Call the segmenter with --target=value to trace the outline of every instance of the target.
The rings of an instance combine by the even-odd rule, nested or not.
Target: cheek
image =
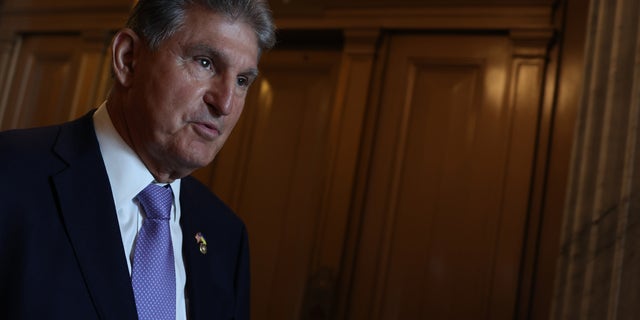
[[[163,73],[154,75],[157,80],[154,83],[150,99],[152,99],[159,105],[168,108],[179,108],[183,105],[192,103],[193,100],[199,98],[202,93],[203,84],[189,76],[187,71],[180,66],[175,67],[162,70]]]
[[[197,114],[201,99],[196,90],[189,88],[175,86],[169,89],[165,92],[170,94],[159,94],[155,105],[150,105],[151,110],[149,111],[157,122],[162,122],[167,126],[171,126],[177,129],[176,126],[184,126],[190,118],[190,115]]]

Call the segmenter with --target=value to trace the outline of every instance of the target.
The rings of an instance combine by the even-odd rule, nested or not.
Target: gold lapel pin
[[[199,250],[202,254],[206,254],[207,252],[207,244],[206,240],[200,231],[195,236],[195,238],[198,245],[199,243]]]

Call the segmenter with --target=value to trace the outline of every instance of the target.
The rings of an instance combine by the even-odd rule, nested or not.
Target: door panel
[[[519,249],[522,244],[527,203],[526,196],[520,206],[508,205],[522,210],[505,210],[507,189],[529,184],[532,157],[515,157],[524,150],[534,151],[534,139],[522,139],[512,134],[535,136],[535,130],[513,130],[513,127],[536,122],[535,118],[515,117],[507,99],[511,61],[511,45],[507,36],[397,35],[391,41],[378,116],[373,135],[371,166],[365,202],[359,249],[355,268],[350,319],[496,319],[491,310],[497,300],[510,311],[515,303],[520,250],[508,250],[498,242],[507,241]],[[512,281],[494,282],[496,270],[512,272],[517,277]],[[513,148],[510,142],[515,139],[529,143]]]
[[[9,99],[5,111],[2,124],[3,129],[37,126],[63,122],[68,120],[72,97],[73,73],[75,65],[74,47],[77,43],[78,38],[70,36],[50,36],[46,37],[25,37],[21,54],[16,66],[15,80],[12,81],[12,88],[9,92]]]
[[[7,95],[6,103],[0,112],[1,129],[21,128],[48,125],[60,123],[76,118],[97,106],[95,99],[95,87],[98,79],[107,74],[107,70],[100,71],[100,67],[104,60],[104,39],[105,35],[101,34],[95,39],[89,39],[80,35],[66,35],[34,34],[24,36],[17,60],[9,82],[8,90],[0,95]]]

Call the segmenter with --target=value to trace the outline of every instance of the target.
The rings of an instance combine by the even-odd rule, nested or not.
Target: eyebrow
[[[222,63],[225,67],[229,65],[229,61],[228,56],[220,51],[213,48],[205,44],[197,44],[193,45],[189,45],[185,46],[186,50],[185,50],[188,55],[197,55],[201,54],[212,58],[216,61]],[[259,73],[257,68],[251,68],[247,70],[239,73],[246,76],[257,77]]]

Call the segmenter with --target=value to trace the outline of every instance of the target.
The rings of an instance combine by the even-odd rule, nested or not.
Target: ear
[[[123,86],[127,87],[131,85],[133,77],[135,65],[135,58],[138,52],[141,48],[142,43],[140,37],[132,30],[128,28],[124,28],[117,33],[114,37],[112,45],[112,66],[115,78],[115,80]]]

